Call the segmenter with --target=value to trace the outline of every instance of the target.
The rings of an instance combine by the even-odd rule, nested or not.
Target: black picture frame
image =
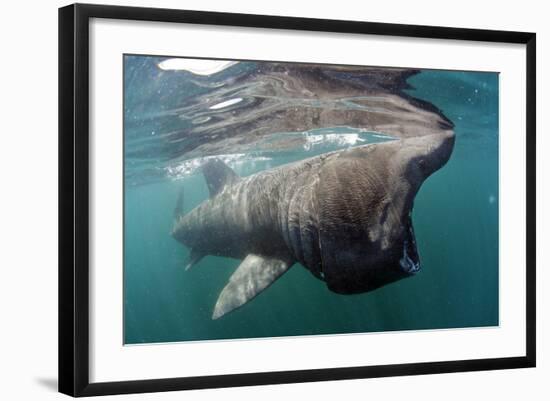
[[[536,207],[535,203],[536,37],[534,33],[407,25],[256,15],[97,5],[74,4],[59,9],[59,391],[72,396],[86,396],[272,384],[365,378],[534,367],[536,362],[535,273],[535,241]],[[89,22],[91,18],[169,22],[257,28],[268,28],[393,36],[523,44],[526,48],[526,183],[527,187],[526,198],[526,352],[524,356],[514,357],[387,365],[221,375],[93,383],[89,379],[89,194],[89,70]]]

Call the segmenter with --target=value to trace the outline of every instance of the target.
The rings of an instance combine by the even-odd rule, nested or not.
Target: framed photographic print
[[[535,366],[535,33],[529,33],[190,11],[76,4],[59,9],[59,391],[74,396],[83,396],[528,367]]]

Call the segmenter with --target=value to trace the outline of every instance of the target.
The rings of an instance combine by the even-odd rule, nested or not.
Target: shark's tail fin
[[[176,204],[174,210],[174,218],[176,219],[183,215],[184,192],[184,189],[183,185],[182,185],[178,193],[178,198],[177,196]]]
[[[187,271],[201,260],[207,254],[198,250],[192,249],[190,249],[190,252],[188,257],[185,263],[185,271]]]

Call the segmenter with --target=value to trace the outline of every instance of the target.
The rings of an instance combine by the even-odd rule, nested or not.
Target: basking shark
[[[325,283],[331,291],[342,294],[366,292],[418,273],[420,264],[411,216],[415,196],[424,181],[448,161],[454,145],[453,123],[431,103],[413,97],[406,91],[411,88],[407,80],[420,71],[407,69],[274,63],[258,63],[254,70],[216,84],[204,94],[187,98],[181,107],[166,112],[166,118],[178,117],[188,128],[167,135],[166,140],[180,160],[209,156],[202,170],[211,196],[186,214],[182,213],[183,191],[176,205],[172,236],[190,250],[186,270],[209,254],[243,260],[221,292],[215,305],[212,318],[217,319],[250,301],[294,265],[299,264]],[[394,139],[330,152],[241,178],[217,156],[263,148],[276,151],[300,147],[299,137],[275,134],[303,132],[319,128],[345,126],[384,134]]]
[[[324,281],[329,289],[342,295],[370,291],[392,282],[414,275],[421,268],[411,217],[415,195],[424,181],[448,161],[454,145],[454,133],[449,125],[444,125],[437,133],[403,138],[336,151],[257,173],[247,177],[240,177],[218,158],[212,158],[201,168],[211,196],[187,214],[182,214],[181,197],[176,207],[172,236],[191,250],[186,270],[205,256],[212,255],[243,259],[221,292],[214,308],[212,318],[217,319],[251,300],[298,262],[317,278]]]

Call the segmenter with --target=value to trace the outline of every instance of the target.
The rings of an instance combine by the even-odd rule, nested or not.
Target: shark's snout
[[[420,156],[416,160],[418,166],[426,178],[445,165],[449,159],[453,149],[455,140],[455,135],[453,131],[446,131],[440,134],[431,136],[423,137],[419,139],[415,138],[415,140],[427,143],[422,145],[424,149],[418,152]]]

